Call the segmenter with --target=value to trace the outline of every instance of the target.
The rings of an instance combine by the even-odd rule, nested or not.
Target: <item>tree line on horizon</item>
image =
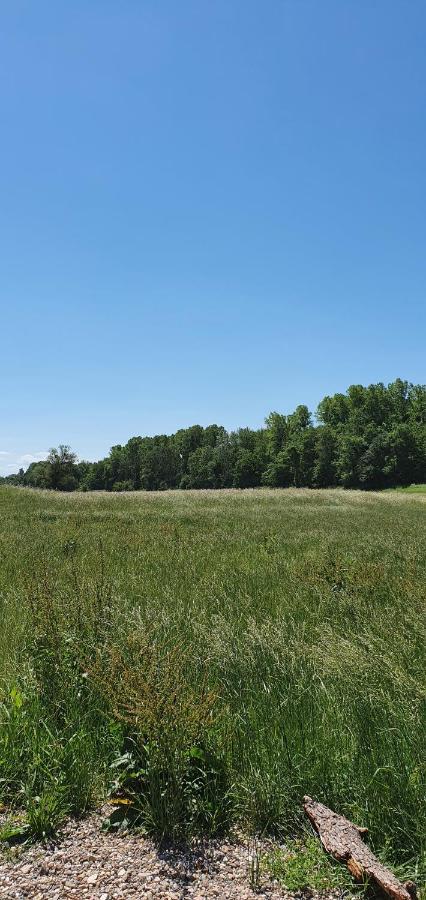
[[[351,385],[346,392],[327,396],[319,403],[314,420],[306,405],[299,405],[289,416],[272,411],[265,420],[265,427],[258,429],[242,428],[230,432],[216,423],[205,427],[197,425],[178,430],[175,434],[149,437],[133,437],[124,445],[113,445],[108,456],[96,462],[79,461],[66,444],[51,450],[46,460],[32,463],[27,470],[1,479],[5,483],[66,491],[106,490],[111,491],[219,488],[282,487],[324,487],[341,486],[349,488],[377,489],[426,481],[426,387],[398,379],[386,386],[382,383],[367,386]]]

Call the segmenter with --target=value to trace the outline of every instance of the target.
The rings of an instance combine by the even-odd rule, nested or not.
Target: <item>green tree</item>
[[[315,460],[313,470],[312,480],[315,487],[321,487],[332,486],[336,484],[337,478],[336,464],[337,462],[337,436],[335,430],[327,424],[316,428],[316,443]]]
[[[188,479],[187,486],[191,488],[212,488],[216,486],[216,463],[217,461],[214,448],[206,446],[197,448],[190,456],[188,463]]]
[[[49,467],[48,472],[48,486],[53,489],[64,491],[73,491],[78,485],[77,457],[68,445],[61,445],[57,448],[52,448],[49,453],[47,461]]]
[[[50,472],[49,463],[46,461],[37,462],[31,463],[24,475],[23,482],[27,486],[39,488],[47,488],[51,487],[50,480]]]
[[[288,426],[286,416],[276,412],[272,412],[266,417],[265,421],[267,434],[267,443],[270,456],[273,458],[282,450],[288,435]]]

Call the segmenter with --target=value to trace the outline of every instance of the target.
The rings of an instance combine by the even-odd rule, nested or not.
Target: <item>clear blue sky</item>
[[[194,423],[259,426],[270,409],[289,412],[301,401],[313,408],[324,394],[346,389],[350,383],[388,382],[399,376],[415,382],[425,381],[426,191],[426,5],[424,0],[135,0],[3,0],[0,21],[0,302],[1,306],[0,399],[0,466],[7,473],[61,442],[70,443],[81,457],[97,458],[135,434],[166,433]]]

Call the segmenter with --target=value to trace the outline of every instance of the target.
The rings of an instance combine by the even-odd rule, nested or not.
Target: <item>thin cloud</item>
[[[4,451],[0,451],[0,474],[2,469],[4,473],[8,472],[17,473],[21,468],[26,469],[31,463],[46,460],[48,453],[47,451],[33,452],[34,453],[29,452],[15,456],[12,453]],[[15,461],[6,464],[6,459],[2,460],[5,456],[11,458]]]
[[[47,456],[47,451],[42,451],[37,453],[27,453],[20,456],[17,461],[22,466],[26,464],[29,465],[30,463],[45,460]]]

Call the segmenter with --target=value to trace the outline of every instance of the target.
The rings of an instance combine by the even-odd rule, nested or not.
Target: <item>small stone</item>
[[[87,884],[92,885],[94,885],[96,882],[98,877],[97,873],[93,873],[87,877]]]

